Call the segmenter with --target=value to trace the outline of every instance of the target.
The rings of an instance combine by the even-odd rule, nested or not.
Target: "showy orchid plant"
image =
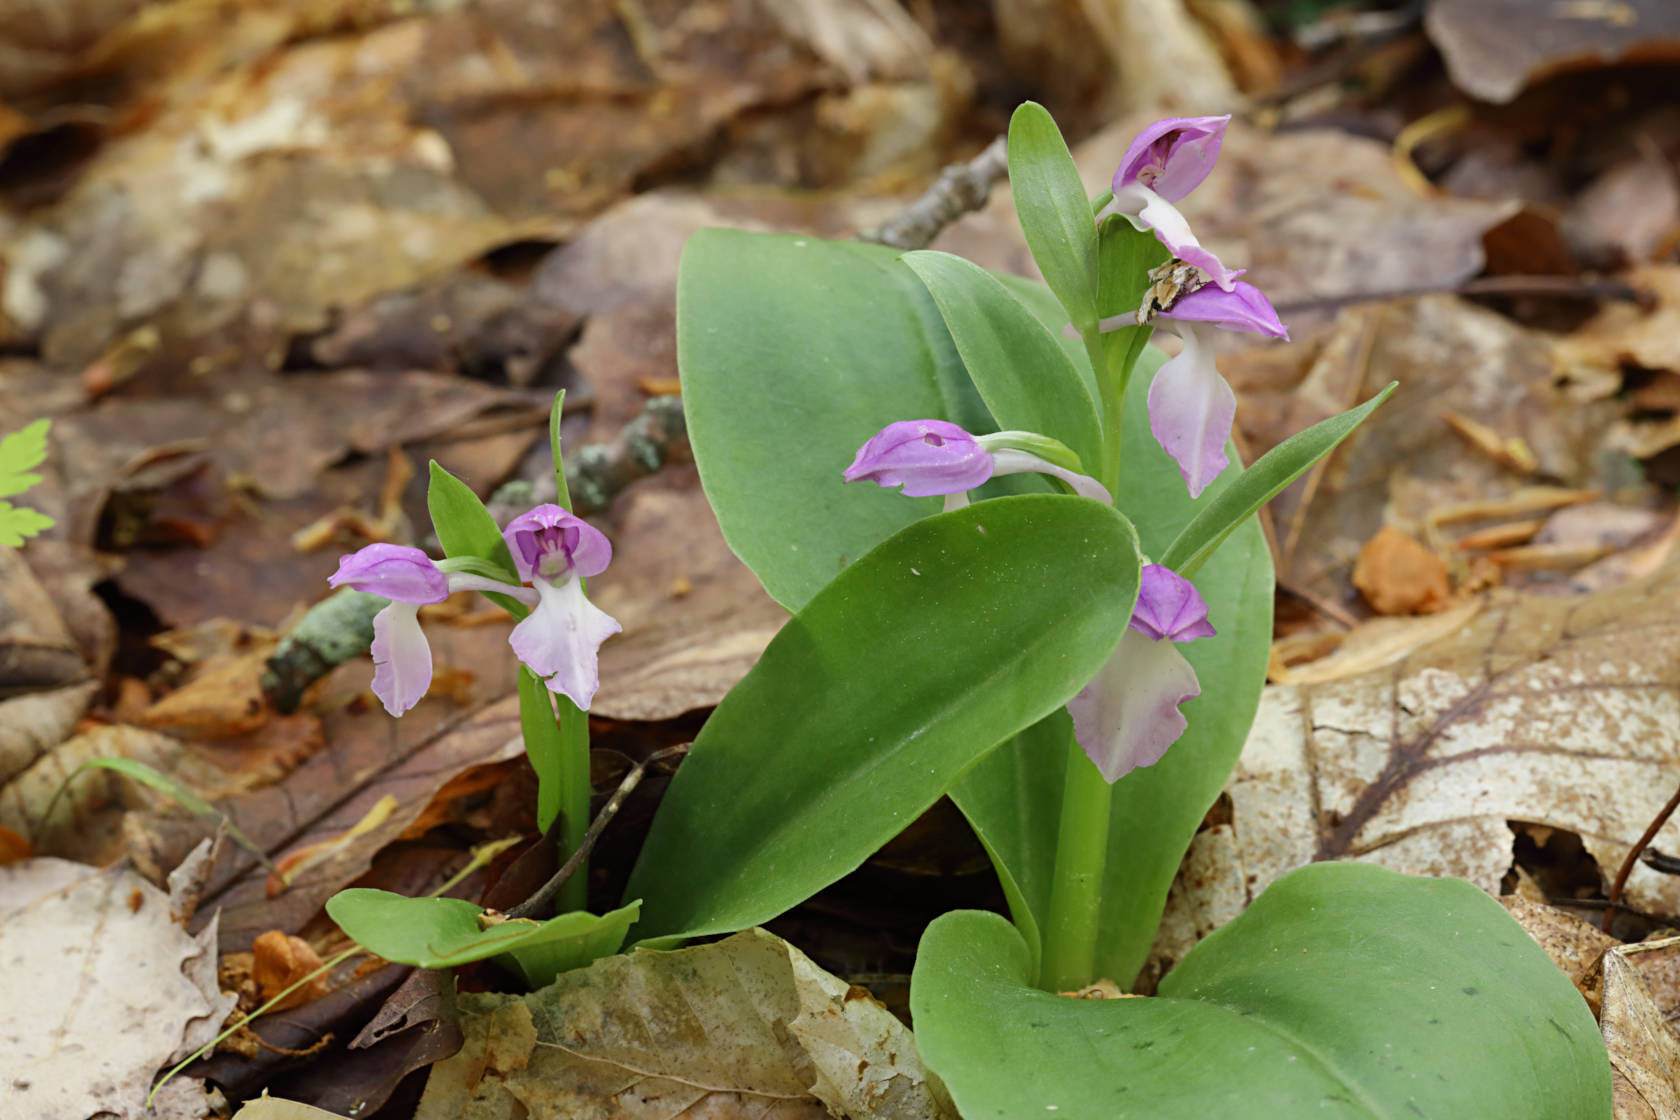
[[[419,913],[375,892],[344,892],[332,913],[360,940],[418,919],[407,959],[436,967],[505,951],[532,982],[631,942],[651,951],[765,922],[848,874],[943,796],[955,801],[993,861],[1010,915],[958,910],[931,923],[918,949],[910,1001],[920,1054],[968,1117],[1439,1116],[1608,1117],[1609,1075],[1591,1016],[1572,988],[1497,904],[1464,882],[1410,879],[1367,864],[1315,865],[1285,876],[1171,970],[1152,999],[1064,999],[1102,980],[1129,987],[1146,964],[1176,871],[1236,761],[1256,711],[1270,643],[1274,577],[1256,512],[1361,424],[1391,390],[1293,436],[1244,470],[1229,447],[1236,402],[1214,359],[1215,329],[1288,337],[1271,302],[1201,244],[1178,205],[1214,172],[1229,118],[1165,119],[1137,136],[1105,192],[1091,199],[1049,114],[1028,103],[1010,124],[1009,165],[1016,212],[1044,284],[991,273],[952,255],[798,237],[704,230],[685,249],[679,286],[678,343],[688,428],[703,484],[727,541],[792,617],[707,721],[663,799],[618,910],[595,918],[573,893],[563,915],[510,933],[470,906]],[[375,649],[377,693],[395,713],[421,694],[430,667],[415,611],[455,589],[485,590],[524,619],[514,633],[526,732],[548,824],[559,813],[569,845],[589,798],[582,710],[595,690],[594,650],[617,626],[586,601],[581,580],[604,570],[611,551],[595,531],[554,506],[517,518],[502,539],[463,486],[434,469],[434,516],[448,561],[378,545],[346,560],[335,580],[388,598]],[[1156,330],[1179,336],[1172,358],[1147,345]]]

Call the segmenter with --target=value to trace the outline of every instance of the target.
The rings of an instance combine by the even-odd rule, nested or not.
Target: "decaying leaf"
[[[1680,1115],[1680,1041],[1655,1002],[1637,966],[1630,961],[1628,951],[1640,948],[1633,946],[1604,953],[1602,961],[1603,1003],[1600,1020],[1612,1068],[1616,1120],[1655,1120]]]
[[[1526,0],[1433,0],[1426,13],[1426,28],[1442,55],[1454,83],[1478,99],[1506,104],[1525,88],[1549,76],[1571,70],[1608,66],[1620,62],[1672,61],[1680,56],[1680,12],[1667,0],[1617,0],[1602,2],[1534,4]]]
[[[672,952],[634,951],[563,975],[551,986],[529,996],[477,995],[462,998],[466,1042],[460,1054],[435,1066],[418,1114],[419,1120],[438,1120],[469,1114],[490,1120],[501,1117],[595,1114],[655,1118],[743,1113],[763,1117],[953,1118],[956,1114],[941,1089],[921,1068],[912,1036],[874,998],[819,969],[789,944],[755,929],[709,945]]]
[[[99,871],[63,860],[38,859],[0,869],[0,973],[5,976],[6,999],[0,1002],[0,1037],[6,1041],[7,1120],[71,1120],[108,1114],[138,1118],[157,1070],[212,1038],[235,1001],[216,990],[215,919],[196,936],[188,936],[174,918],[169,897],[130,870]]]
[[[1493,893],[1512,862],[1512,819],[1576,832],[1601,868],[1616,868],[1680,780],[1680,565],[1672,562],[1651,578],[1613,590],[1571,597],[1495,592],[1484,609],[1459,628],[1381,669],[1325,683],[1269,687],[1231,784],[1232,823],[1199,835],[1186,865],[1196,878],[1181,877],[1168,904],[1200,917],[1157,945],[1160,956],[1173,959],[1187,947],[1186,929],[1221,925],[1281,874],[1313,860],[1356,857],[1413,873],[1462,876]],[[1680,881],[1638,865],[1627,885],[1630,904],[1661,916],[1680,914]],[[1660,849],[1680,849],[1680,822],[1670,821],[1654,842]]]
[[[46,692],[39,692],[0,701],[0,784],[8,781],[65,739],[100,687],[99,681],[89,681]]]

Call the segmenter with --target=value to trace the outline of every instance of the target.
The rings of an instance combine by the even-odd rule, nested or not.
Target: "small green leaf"
[[[1051,115],[1041,105],[1028,101],[1019,106],[1012,116],[1007,143],[1011,190],[1022,230],[1037,266],[1075,324],[1082,332],[1094,329],[1098,314],[1098,250],[1096,222],[1073,159]]]
[[[730,931],[765,921],[848,873],[933,803],[988,749],[1064,705],[1110,656],[1132,612],[1138,574],[1134,532],[1112,508],[1080,497],[1032,495],[985,501],[923,520],[894,536],[844,570],[782,629],[753,669],[710,716],[666,794],[626,891],[648,901],[638,936],[646,941]]]
[[[975,264],[945,252],[919,251],[906,254],[903,261],[923,281],[935,301],[968,372],[999,427],[1041,433],[1059,439],[1081,458],[1085,474],[1097,471],[1101,449],[1095,401],[1055,336],[997,279]]]
[[[448,898],[411,898],[376,889],[354,888],[339,892],[325,904],[329,915],[352,940],[384,959],[425,968],[449,968],[507,953],[533,987],[544,986],[560,973],[615,953],[639,911],[638,901],[599,917],[577,910],[542,922],[514,919],[480,928],[483,908],[465,900]]]
[[[0,439],[0,498],[10,497],[22,493],[41,481],[41,475],[31,472],[44,461],[47,449],[47,436],[51,423],[49,419],[40,419]]]
[[[1394,1120],[1414,1116],[1492,1120],[1608,1120],[1611,1114],[1610,1069],[1592,1014],[1571,983],[1500,905],[1465,882],[1406,877],[1369,864],[1329,863],[1305,867],[1274,883],[1245,913],[1203,941],[1162,981],[1158,999],[1074,1000],[1029,987],[1030,952],[1017,932],[999,916],[970,910],[945,914],[928,927],[917,953],[911,999],[920,1056],[943,1079],[963,1114],[1025,1120],[1055,1113],[1076,1117],[1137,1116],[1165,1120],[1263,1120],[1301,1116]]]
[[[517,685],[522,736],[526,751],[538,780],[537,823],[539,831],[546,833],[562,808],[562,794],[564,741],[555,715],[550,690],[524,665],[519,668]]]
[[[25,539],[36,535],[55,525],[54,519],[27,507],[14,506],[10,502],[0,501],[0,546],[21,547]]]
[[[1211,501],[1202,506],[1161,557],[1159,562],[1190,578],[1227,537],[1268,502],[1348,436],[1395,390],[1397,383],[1392,383],[1361,406],[1322,421],[1286,439],[1253,464]]]
[[[431,464],[427,501],[434,530],[446,555],[451,558],[475,557],[488,561],[510,573],[515,571],[513,560],[492,515],[473,491],[434,460]],[[517,620],[524,619],[530,609],[515,599],[496,593],[487,593],[487,597],[507,611]]]

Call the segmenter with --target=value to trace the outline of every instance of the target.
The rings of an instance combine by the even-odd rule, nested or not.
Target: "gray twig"
[[[932,186],[903,212],[874,229],[860,233],[858,240],[878,243],[906,251],[924,248],[947,226],[963,215],[980,209],[986,204],[993,186],[1007,176],[1007,145],[1005,136],[998,136],[978,155],[965,163],[953,164],[943,169]]]

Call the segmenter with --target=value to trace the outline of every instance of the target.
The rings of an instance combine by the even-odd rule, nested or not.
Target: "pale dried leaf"
[[[1666,1023],[1637,968],[1620,949],[1605,953],[1603,959],[1603,1004],[1599,1023],[1610,1055],[1613,1079],[1615,1120],[1665,1120],[1680,1115],[1680,1041]]]
[[[426,1120],[470,1114],[484,1118],[608,1114],[629,1119],[737,1115],[785,1118],[842,1115],[855,1117],[954,1118],[954,1111],[921,1069],[911,1034],[869,996],[828,975],[780,939],[754,929],[706,946],[666,953],[641,950],[562,975],[553,985],[528,997],[473,995],[461,1000],[466,1043],[458,1055],[435,1066],[417,1116]]]
[[[326,1111],[301,1103],[268,1096],[265,1090],[263,1096],[247,1101],[235,1115],[232,1120],[342,1120],[340,1114]]]
[[[128,869],[100,873],[66,861],[40,859],[0,870],[0,971],[8,998],[0,1003],[0,1033],[7,1055],[7,1120],[70,1120],[107,1113],[137,1120],[156,1071],[211,1036],[235,1003],[215,988],[214,922],[196,937],[189,937],[173,919],[168,896]]]
[[[0,786],[26,769],[42,755],[64,741],[101,686],[99,681],[89,681],[54,690],[30,694],[0,701]]]
[[[1194,902],[1221,924],[1286,871],[1321,858],[1357,858],[1413,873],[1462,877],[1493,893],[1512,863],[1512,819],[1576,832],[1601,868],[1615,868],[1680,780],[1680,565],[1672,563],[1650,579],[1605,592],[1566,598],[1498,591],[1477,617],[1391,666],[1328,683],[1269,687],[1230,786],[1234,845],[1221,856],[1219,881],[1194,892]],[[1680,913],[1680,882],[1637,864],[1627,885],[1627,900],[1637,908],[1666,916]],[[1654,842],[1660,849],[1680,849],[1680,822],[1670,821]],[[1188,947],[1183,940],[1157,946],[1165,959]]]

